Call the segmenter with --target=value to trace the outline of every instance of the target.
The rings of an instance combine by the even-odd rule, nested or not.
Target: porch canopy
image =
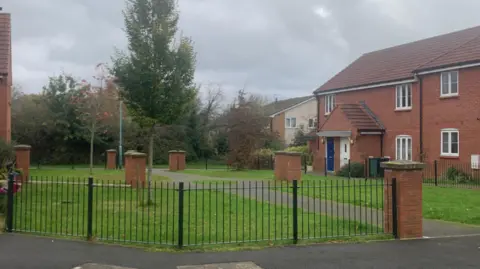
[[[317,133],[317,136],[324,137],[354,137],[358,135],[382,135],[385,131],[384,126],[364,102],[362,102],[355,104],[339,104],[335,107]]]
[[[350,137],[352,136],[352,132],[350,131],[321,131],[317,133],[317,136],[324,137]]]

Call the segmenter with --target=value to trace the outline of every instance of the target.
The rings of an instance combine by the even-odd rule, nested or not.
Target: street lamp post
[[[121,100],[120,99],[119,116],[119,155],[118,153],[119,159],[119,169],[122,169],[123,167],[123,149],[122,145],[123,139],[123,132],[122,134],[123,129],[122,124],[123,126],[123,108],[122,110],[123,105],[123,101]]]

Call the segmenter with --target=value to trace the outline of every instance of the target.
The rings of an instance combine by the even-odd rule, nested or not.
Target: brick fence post
[[[396,234],[399,239],[423,238],[422,191],[422,170],[426,164],[410,161],[392,161],[380,163],[381,167],[385,169],[384,180],[384,229],[386,233],[394,233],[393,228],[395,225],[397,229]],[[392,184],[394,177],[396,184],[396,195],[392,196]],[[394,210],[392,205],[396,205],[396,225],[393,223],[395,219],[393,215]],[[392,197],[396,198],[394,202]]]
[[[146,154],[134,151],[127,151],[125,154],[125,176],[126,184],[130,185],[134,188],[141,187],[145,187],[146,169]]]
[[[116,169],[116,159],[117,151],[115,149],[111,149],[106,151],[107,155],[107,163],[106,167],[108,170],[112,170]]]
[[[27,182],[29,178],[30,155],[31,151],[31,146],[29,145],[17,145],[14,147],[16,159],[16,167],[17,169],[21,169],[23,174],[22,173],[21,180],[23,183]]]
[[[177,150],[173,150],[169,151],[169,170],[172,171],[180,171],[185,170],[186,166],[186,162],[185,157],[186,153],[185,151]]]
[[[302,172],[302,154],[295,152],[275,152],[275,169],[274,174],[276,180],[283,180],[292,181],[295,179],[299,181],[301,180]]]

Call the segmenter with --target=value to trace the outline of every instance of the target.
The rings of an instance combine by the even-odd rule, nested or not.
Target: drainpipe
[[[420,147],[420,161],[423,162],[424,160],[423,138],[423,78],[417,74],[415,75],[418,79],[419,85],[419,126],[420,124],[419,131],[420,135],[419,139]]]
[[[317,104],[317,126],[316,131],[318,132],[321,125],[320,120],[320,102],[321,104],[320,96],[318,95],[316,96]],[[320,137],[317,136],[317,150],[320,150]]]

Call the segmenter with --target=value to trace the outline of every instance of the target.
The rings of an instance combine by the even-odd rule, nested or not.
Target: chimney
[[[0,80],[0,138],[10,142],[11,138],[11,101],[12,79],[12,63],[11,40],[11,18],[9,13],[4,13],[0,12],[0,76],[2,77]]]

